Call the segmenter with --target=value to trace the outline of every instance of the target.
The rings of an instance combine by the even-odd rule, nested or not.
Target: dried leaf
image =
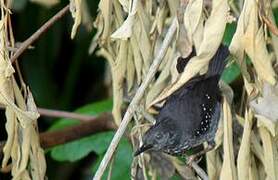
[[[72,28],[71,37],[72,40],[75,36],[78,28],[81,23],[82,12],[81,10],[82,4],[81,6],[82,0],[70,0],[70,11],[72,16],[74,20],[74,24]]]
[[[244,58],[244,50],[245,48],[243,42],[243,37],[249,22],[250,15],[252,4],[254,1],[252,0],[250,1],[244,1],[244,4],[242,9],[242,13],[241,13],[237,24],[237,28],[235,33],[232,39],[229,49],[231,54],[235,56],[236,57],[236,61],[239,66],[244,77],[249,83],[250,79],[250,76],[247,70],[247,67],[246,62]]]
[[[213,0],[213,6],[212,11],[210,16],[206,22],[204,32],[204,37],[198,53],[197,51],[197,56],[193,57],[187,65],[184,71],[178,81],[169,87],[164,90],[160,95],[152,104],[155,104],[161,101],[170,95],[179,88],[190,79],[198,73],[204,68],[206,68],[210,60],[213,56],[217,50],[221,42],[224,32],[226,24],[226,16],[228,12],[228,4],[226,0]]]
[[[137,41],[135,37],[131,37],[131,40],[130,40],[132,48],[133,54],[133,58],[136,72],[137,78],[137,84],[140,84],[142,80],[142,74],[143,60],[141,54],[139,50],[139,46]]]
[[[190,40],[190,42],[194,42],[198,53],[199,48],[199,44],[202,42],[196,42],[192,39],[196,39],[193,37],[197,34],[198,36],[200,33],[196,33],[197,30],[201,30],[203,31],[203,28],[200,28],[200,23],[203,23],[203,17],[202,19],[203,11],[203,0],[190,0],[187,6],[184,16],[184,24],[188,33],[188,36]],[[202,32],[201,32],[202,35],[204,33]],[[202,41],[202,38],[201,39]]]
[[[168,60],[166,62],[167,64],[165,65],[160,73],[160,74],[156,81],[150,89],[147,95],[146,100],[146,107],[149,107],[149,105],[153,100],[154,98],[158,96],[161,92],[167,85],[169,81],[170,77],[170,70],[172,63],[171,59],[177,59],[175,58],[174,57],[174,49],[169,48],[165,56],[164,60]]]
[[[224,98],[223,107],[224,135],[223,147],[224,151],[223,164],[221,171],[220,178],[221,180],[228,179],[235,180],[237,179],[237,175],[235,166],[234,161],[233,137],[232,132],[232,119],[231,110],[226,98]]]
[[[126,78],[127,80],[127,84],[128,92],[130,92],[132,88],[135,84],[134,82],[135,78],[135,68],[133,58],[132,46],[130,44],[128,47],[127,64],[126,62],[127,68],[126,66],[127,74],[126,72],[127,76]]]
[[[240,147],[237,160],[237,168],[238,176],[239,180],[246,180],[250,179],[249,176],[249,171],[246,171],[246,167],[251,167],[251,154],[250,152],[251,140],[252,122],[253,118],[252,113],[249,109],[249,111],[245,113],[245,118],[244,129]]]
[[[98,21],[102,22],[103,20],[103,25],[101,29],[99,30],[102,32],[101,39],[99,40],[103,41],[107,41],[110,36],[111,30],[111,26],[112,10],[112,0],[100,0],[99,4],[99,8],[100,12],[99,17],[102,18]]]
[[[264,165],[265,171],[267,175],[266,179],[278,179],[278,160],[277,158],[278,154],[277,150],[277,146],[273,138],[266,128],[262,127],[259,127],[260,136],[261,136],[263,144],[264,152]]]
[[[127,40],[127,38],[130,38],[132,34],[132,30],[135,19],[135,15],[137,11],[137,0],[133,0],[135,1],[132,1],[132,5],[129,9],[129,13],[127,18],[123,23],[111,36],[111,38],[118,39]]]
[[[222,164],[220,158],[218,150],[215,150],[208,152],[206,155],[207,170],[209,178],[210,179],[218,179],[220,177],[220,173]]]

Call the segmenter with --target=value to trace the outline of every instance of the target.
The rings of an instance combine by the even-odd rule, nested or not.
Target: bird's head
[[[143,137],[143,144],[142,146],[138,148],[134,155],[136,156],[150,149],[155,150],[153,151],[158,151],[162,150],[166,147],[170,146],[174,144],[176,139],[175,138],[176,136],[175,129],[170,127],[168,121],[161,121],[153,126],[147,131]]]

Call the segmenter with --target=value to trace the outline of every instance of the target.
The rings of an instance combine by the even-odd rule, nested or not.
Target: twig
[[[163,42],[160,50],[153,62],[145,79],[142,83],[140,87],[138,89],[135,95],[127,109],[127,110],[119,127],[111,142],[109,147],[101,162],[101,163],[93,179],[96,180],[100,180],[116,148],[117,147],[120,140],[124,133],[126,128],[132,117],[133,113],[134,113],[137,106],[144,94],[145,90],[146,89],[153,78],[162,60],[165,55],[168,48],[176,31],[177,27],[177,20],[178,19],[174,18],[170,27],[167,33]]]
[[[39,29],[30,37],[22,43],[20,47],[12,57],[11,60],[12,63],[14,63],[22,53],[44,33],[57,21],[61,18],[67,13],[69,9],[69,5],[67,5],[49,20]]]
[[[38,111],[40,115],[48,117],[62,118],[66,118],[79,120],[85,122],[90,121],[95,119],[97,117],[90,115],[85,115],[77,113],[70,112],[58,110],[54,110],[42,108],[38,108]],[[4,109],[5,107],[0,105],[0,109]]]
[[[49,148],[58,145],[66,143],[74,140],[79,139],[88,135],[103,131],[114,130],[116,129],[116,125],[114,124],[113,119],[111,113],[103,113],[103,114],[93,120],[79,124],[79,125],[67,127],[63,129],[58,131],[54,131],[46,132],[40,134],[40,139],[41,147],[45,148]]]
[[[204,170],[203,170],[194,160],[191,164],[192,167],[199,176],[200,178],[201,176],[202,180],[208,180],[209,179],[208,176]]]
[[[39,115],[40,114],[44,116],[51,117],[61,118],[65,118],[76,119],[82,121],[90,121],[96,118],[95,116],[88,115],[84,115],[76,113],[68,112],[66,111],[54,110],[42,108],[38,108]]]
[[[64,144],[71,141],[79,139],[88,135],[94,134],[94,133],[106,131],[111,130],[115,130],[116,126],[113,120],[111,113],[103,113],[94,119],[90,121],[86,122],[73,126],[67,127],[61,130],[45,132],[44,133],[40,133],[40,143],[43,148],[50,148],[59,145]],[[0,158],[1,160],[2,152],[3,148],[5,144],[5,141],[0,141]]]

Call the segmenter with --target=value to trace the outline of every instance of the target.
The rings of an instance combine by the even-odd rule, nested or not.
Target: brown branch
[[[33,43],[44,33],[57,21],[63,17],[68,11],[69,9],[69,5],[67,5],[55,15],[50,19],[30,37],[22,43],[20,47],[12,57],[11,60],[12,63],[14,63],[23,52]]]
[[[90,121],[84,122],[78,125],[67,127],[61,130],[53,131],[46,132],[40,133],[40,141],[41,147],[45,149],[49,148],[69,142],[80,139],[89,135],[91,135],[99,132],[103,132],[111,130],[115,130],[117,128],[113,120],[111,113],[102,113],[101,115]],[[5,144],[4,140],[3,142],[0,142],[0,159],[2,158],[3,152],[3,148]]]
[[[111,130],[115,130],[116,129],[116,125],[114,124],[113,119],[111,113],[103,113],[103,114],[93,120],[79,124],[79,125],[67,127],[61,130],[57,131],[40,133],[40,141],[42,148],[49,148],[53,147],[57,145],[64,144],[71,141],[79,139],[86,136],[100,132]]]
[[[40,115],[49,117],[62,118],[66,118],[75,119],[86,122],[86,121],[90,121],[96,118],[95,116],[79,114],[77,113],[70,112],[58,110],[54,110],[42,108],[38,108],[38,111]]]

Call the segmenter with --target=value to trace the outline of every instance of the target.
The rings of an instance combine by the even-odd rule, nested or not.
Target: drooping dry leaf
[[[264,151],[264,159],[265,163],[264,164],[265,171],[267,175],[266,179],[278,179],[278,160],[277,158],[278,154],[277,150],[277,146],[272,136],[268,131],[267,129],[263,127],[259,127],[260,137],[261,135]]]
[[[251,135],[253,119],[252,113],[249,109],[249,111],[245,113],[245,117],[244,130],[242,137],[241,144],[238,155],[237,162],[237,168],[238,176],[239,180],[246,180],[250,179],[249,174],[250,176],[249,171],[246,170],[246,167],[251,167],[251,148],[250,150],[251,142]]]
[[[238,20],[237,27],[236,31],[232,39],[232,41],[229,47],[230,53],[236,57],[236,61],[237,63],[240,67],[240,69],[244,77],[248,81],[250,81],[250,76],[247,70],[247,67],[246,62],[244,58],[244,46],[242,38],[243,37],[249,22],[251,7],[254,2],[253,0],[249,1],[244,1],[244,5],[243,6],[242,11]]]
[[[14,179],[23,180],[34,179],[43,180],[45,177],[46,163],[45,165],[44,153],[40,146],[36,121],[39,116],[31,92],[27,89],[21,78],[22,90],[21,92],[18,85],[13,76],[14,71],[11,64],[9,54],[6,48],[8,43],[12,45],[7,36],[8,32],[13,32],[8,29],[11,28],[6,21],[10,19],[8,10],[4,6],[4,2],[1,1],[1,9],[0,34],[0,76],[0,104],[5,107],[6,123],[5,125],[8,137],[3,151],[4,155],[2,163],[4,169],[11,158],[12,168],[11,173]],[[13,35],[9,34],[11,39],[13,39]],[[28,165],[31,167],[35,166],[35,168],[29,168]]]
[[[100,43],[100,44],[104,43],[102,41],[107,41],[110,36],[111,30],[111,26],[110,26],[112,22],[111,23],[112,15],[112,1],[110,0],[100,0],[99,5],[99,22],[102,23],[103,21],[103,26],[99,29],[102,33],[101,37],[100,38],[101,42]],[[95,26],[99,27],[98,26],[97,23]]]
[[[75,36],[78,28],[81,23],[82,12],[81,10],[82,4],[81,6],[82,0],[70,0],[70,11],[74,20],[74,24],[72,28],[71,37],[72,40]]]
[[[142,57],[139,49],[140,49],[137,41],[135,37],[131,37],[131,40],[130,40],[132,48],[133,54],[133,58],[136,72],[137,78],[137,84],[140,84],[142,80],[142,71],[143,63],[143,59]]]
[[[177,0],[167,0],[168,5],[170,10],[171,16],[175,16],[178,8],[179,6],[179,1]]]
[[[211,179],[217,179],[219,178],[222,164],[222,162],[221,162],[218,150],[214,150],[209,152],[206,154],[207,172],[210,180]]]
[[[223,161],[223,165],[221,170],[220,179],[223,180],[229,179],[230,180],[236,180],[237,178],[236,168],[234,162],[234,151],[233,144],[232,125],[232,116],[230,107],[226,99],[227,98],[224,98],[223,105],[223,111],[224,131],[224,137],[223,146],[224,154]]]
[[[199,48],[203,38],[203,29],[204,31],[203,24],[202,24],[204,19],[203,18],[203,0],[190,0],[186,9],[184,16],[184,24],[188,33],[188,35],[190,42],[194,42],[195,48],[198,53],[199,49]]]
[[[174,53],[175,49],[169,48],[165,56],[165,59],[164,59],[167,64],[164,65],[162,69],[159,76],[156,81],[150,89],[147,95],[146,100],[146,107],[149,107],[149,105],[153,100],[154,98],[158,96],[161,92],[167,85],[169,81],[170,77],[170,68],[172,67],[172,63],[171,59],[176,59]]]
[[[128,46],[127,48],[128,42],[123,40],[122,39],[120,46],[119,53],[116,58],[115,63],[111,68],[112,68],[113,88],[113,106],[112,113],[116,123],[118,126],[120,123],[122,118],[121,111],[122,106],[123,102],[123,86],[124,78],[126,71],[126,62],[128,51]]]
[[[133,0],[135,1],[129,1],[133,3],[132,4],[130,8],[129,6],[129,13],[127,18],[123,23],[111,36],[111,38],[118,39],[126,40],[131,37],[133,25],[135,20],[135,15],[137,11],[137,0]]]
[[[255,160],[254,156],[251,156],[251,167],[249,167],[249,179],[252,180],[259,180],[259,176],[258,171],[256,164],[257,164]]]
[[[217,50],[221,42],[224,32],[226,26],[228,10],[229,10],[228,4],[226,0],[214,0],[211,14],[207,21],[206,20],[202,43],[200,47],[199,51],[197,51],[197,56],[193,57],[187,65],[184,71],[181,75],[177,82],[172,85],[164,90],[160,95],[160,96],[151,103],[155,104],[161,101],[170,95],[179,88],[191,78],[208,66],[209,61],[213,56]]]
[[[169,9],[168,9],[166,1],[160,1],[159,3],[159,7],[157,9],[155,20],[154,20],[151,32],[151,35],[155,30],[155,28],[158,32],[158,34],[162,34],[165,23],[166,17],[167,19],[167,14],[169,11]]]
[[[250,58],[258,74],[259,78],[263,79],[273,85],[276,81],[275,78],[275,74],[273,69],[271,65],[271,58],[268,52],[266,47],[266,43],[264,37],[263,27],[259,26],[258,17],[258,8],[255,0],[245,1],[242,13],[240,17],[237,29],[230,46],[230,50],[232,54],[234,54],[237,58],[238,62],[241,67],[243,73],[249,82],[250,78],[247,72],[244,57],[244,50]]]
[[[126,67],[127,75],[126,80],[127,78],[127,86],[128,92],[130,92],[132,88],[135,84],[135,68],[133,58],[132,46],[128,46],[128,51]]]

